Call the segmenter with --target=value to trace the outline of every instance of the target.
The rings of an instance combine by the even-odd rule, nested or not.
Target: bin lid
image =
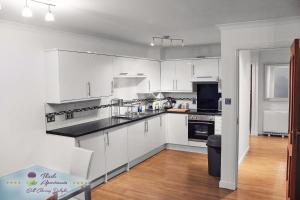
[[[213,147],[216,147],[221,148],[221,135],[211,135],[208,137],[207,146]]]

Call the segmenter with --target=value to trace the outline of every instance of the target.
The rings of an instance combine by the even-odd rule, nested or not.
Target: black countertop
[[[48,130],[47,133],[50,134],[63,136],[70,137],[74,137],[74,138],[78,137],[105,130],[120,126],[127,124],[145,119],[159,115],[165,113],[187,114],[211,115],[221,115],[221,111],[220,113],[211,113],[197,112],[197,110],[192,110],[183,113],[181,112],[157,111],[151,111],[145,112],[148,114],[134,119],[110,118],[106,118],[99,120],[80,124],[62,128],[52,130]]]

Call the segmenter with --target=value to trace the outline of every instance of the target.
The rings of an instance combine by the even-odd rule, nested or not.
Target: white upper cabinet
[[[60,103],[94,99],[98,99],[102,96],[108,96],[111,94],[112,68],[112,58],[109,56],[102,56],[94,54],[83,53],[59,50],[52,50],[46,52],[46,89],[46,103]]]
[[[192,92],[192,84],[191,80],[192,70],[192,65],[190,61],[186,60],[175,61],[176,69],[176,87],[175,87],[177,91],[185,91]]]
[[[188,145],[188,115],[182,114],[168,114],[167,117],[168,122],[167,125],[167,143],[183,145]]]
[[[191,80],[192,74],[192,66],[190,61],[186,60],[175,60],[173,61],[164,61],[162,62],[161,71],[161,90],[164,91],[168,91],[173,92],[171,91],[178,92],[192,92],[192,84]]]
[[[145,77],[145,68],[140,66],[142,66],[142,61],[143,60],[139,59],[124,57],[114,57],[113,61],[113,65],[114,77]]]
[[[140,93],[148,93],[159,92],[160,90],[160,81],[161,83],[160,76],[160,62],[158,61],[144,60],[140,60],[139,65],[140,70],[146,77],[142,79],[139,79],[137,80],[138,84],[137,92]]]
[[[174,62],[172,61],[165,61],[161,63],[161,90],[164,91],[174,91],[175,89],[175,84],[174,80],[176,79],[176,67]]]
[[[111,56],[99,55],[95,55],[93,61],[93,65],[92,70],[89,70],[91,79],[92,80],[91,85],[91,97],[111,96],[113,92],[113,64],[113,57]]]
[[[193,65],[192,68],[193,80],[196,81],[218,81],[219,77],[219,59],[218,59],[211,58],[211,59],[192,60]]]

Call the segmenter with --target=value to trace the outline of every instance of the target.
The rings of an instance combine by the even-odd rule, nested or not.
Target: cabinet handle
[[[144,73],[137,73],[137,76],[144,76]]]
[[[173,79],[173,90],[175,90],[175,88],[174,85],[175,87],[174,81]]]
[[[107,146],[110,146],[109,135],[108,131],[106,134],[107,138]]]
[[[151,84],[150,80],[149,81],[148,90],[150,93]]]
[[[115,82],[111,81],[111,93],[113,96],[114,88],[114,83]]]
[[[81,145],[80,144],[80,140],[77,140],[77,144],[79,148]]]
[[[188,118],[189,117],[185,116],[185,125],[188,126]]]
[[[144,132],[146,135],[147,130],[146,126],[148,125],[146,125],[147,121],[145,121],[144,126]]]
[[[91,94],[91,84],[92,83],[88,82],[88,95],[90,98]]]
[[[160,115],[160,127],[162,127],[162,117]]]
[[[195,66],[196,65],[192,64],[192,74],[194,77],[195,73]]]
[[[120,73],[120,75],[128,75],[128,73]]]
[[[199,76],[196,78],[214,78],[211,76]]]
[[[146,131],[148,134],[148,121],[146,121]]]
[[[177,79],[176,82],[176,90],[178,90],[178,83],[177,85],[178,81]]]

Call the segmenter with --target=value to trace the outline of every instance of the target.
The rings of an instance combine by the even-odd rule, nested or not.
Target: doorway
[[[238,188],[244,184],[245,177],[251,181],[250,185],[255,183],[258,184],[273,184],[274,188],[270,188],[270,193],[278,191],[277,196],[285,195],[285,190],[276,189],[275,184],[279,189],[281,184],[285,184],[286,152],[288,128],[288,80],[289,52],[289,48],[279,48],[275,49],[264,49],[238,50],[239,78],[239,91],[238,89],[239,105],[238,109],[239,117],[239,124],[238,128],[239,132],[238,139],[239,139],[238,154],[239,167]]]

